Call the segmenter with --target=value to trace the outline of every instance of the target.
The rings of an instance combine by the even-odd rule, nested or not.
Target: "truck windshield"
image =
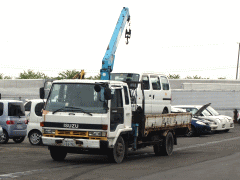
[[[61,83],[57,84],[57,83],[52,85],[52,88],[48,99],[46,105],[46,110],[54,112],[63,111],[72,112],[93,113],[107,113],[108,106],[103,94],[104,89],[102,88],[101,92],[96,92],[94,89],[95,84],[83,84],[71,83],[73,84],[67,83],[65,84]]]
[[[139,74],[129,73],[111,73],[111,80],[122,81],[139,81],[140,74],[139,76]]]

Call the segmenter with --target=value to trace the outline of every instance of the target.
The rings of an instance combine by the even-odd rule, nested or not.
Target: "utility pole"
[[[238,75],[239,63],[239,57],[240,47],[240,43],[237,44],[239,44],[238,57],[237,66],[236,77],[236,81],[238,79]]]

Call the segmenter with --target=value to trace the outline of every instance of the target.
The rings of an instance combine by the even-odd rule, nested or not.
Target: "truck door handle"
[[[155,96],[153,94],[153,100]]]

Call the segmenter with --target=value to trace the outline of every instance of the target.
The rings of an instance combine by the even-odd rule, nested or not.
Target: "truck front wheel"
[[[67,153],[64,149],[57,147],[49,147],[50,151],[50,154],[53,160],[58,161],[63,161],[65,158],[67,154]]]
[[[124,140],[120,135],[119,138],[117,140],[113,149],[109,149],[109,153],[108,155],[109,159],[111,162],[120,163],[123,161],[125,154],[125,144]]]
[[[155,155],[160,156],[158,155],[168,156],[172,154],[173,150],[174,140],[172,132],[168,132],[167,136],[163,138],[163,140],[162,145],[158,144],[154,145],[154,151]]]

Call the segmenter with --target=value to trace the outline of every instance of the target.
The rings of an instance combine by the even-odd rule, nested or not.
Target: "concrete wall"
[[[39,88],[44,86],[44,84],[45,80],[41,79],[38,79],[34,80],[30,79],[24,80],[20,79],[18,80],[0,80],[0,91],[2,99],[7,99],[20,100],[24,101],[27,99],[34,99],[39,98]]]
[[[201,79],[170,79],[169,82],[170,80],[171,89],[183,89],[183,84],[186,83],[192,84],[199,83],[205,83],[203,84],[207,83],[214,84],[218,83],[225,84],[233,84],[240,85],[240,80],[230,80],[222,79],[224,80],[219,79],[219,80]]]
[[[227,91],[207,90],[187,90],[181,89],[183,90],[172,90],[172,105],[203,105],[211,102],[211,106],[222,114],[233,116],[233,110],[236,109],[240,110],[240,91]]]
[[[211,103],[214,108],[223,114],[230,115],[232,116],[234,108],[240,110],[240,80],[221,80],[187,79],[171,79],[170,83],[172,90],[172,105],[185,105],[189,104],[194,105],[201,105]],[[0,80],[0,92],[2,96],[2,99],[12,99],[25,101],[27,99],[34,99],[39,98],[39,88],[44,86],[45,80],[41,79],[37,80],[33,80]]]

